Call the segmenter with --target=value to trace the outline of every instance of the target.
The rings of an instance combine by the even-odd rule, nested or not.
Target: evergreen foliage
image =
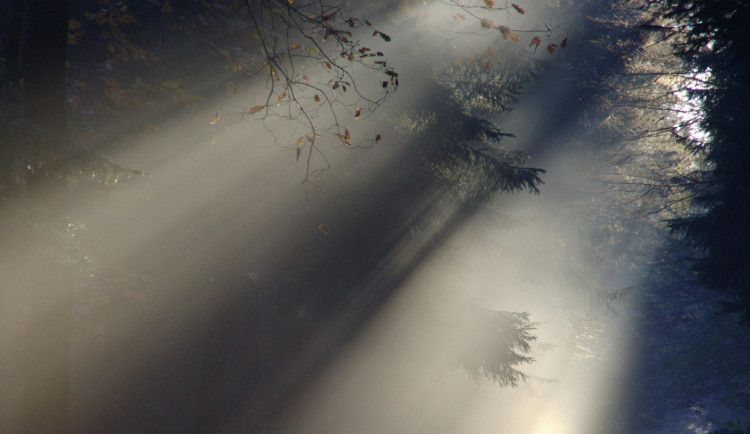
[[[702,283],[729,297],[725,304],[727,310],[739,313],[745,323],[750,323],[750,192],[750,175],[747,170],[750,154],[748,139],[750,135],[750,112],[744,107],[750,99],[750,62],[746,55],[750,50],[750,4],[737,0],[710,2],[697,2],[686,0],[669,1],[663,5],[667,17],[677,20],[680,37],[675,44],[676,51],[694,71],[707,77],[705,85],[689,89],[690,96],[702,104],[703,114],[700,125],[706,136],[685,138],[685,144],[697,153],[702,153],[708,166],[712,168],[707,185],[697,196],[697,205],[692,215],[670,221],[671,229],[684,233],[689,242],[703,253],[695,260],[694,267]]]

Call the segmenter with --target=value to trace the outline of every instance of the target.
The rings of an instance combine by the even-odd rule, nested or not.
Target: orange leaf
[[[495,0],[484,0],[485,3],[488,8],[493,8],[495,4],[494,1]]]
[[[294,43],[296,44],[291,45],[289,49],[290,51],[300,48],[300,44]]]
[[[541,44],[541,39],[537,36],[535,36],[532,40],[530,45],[534,45],[537,47],[539,47]]]
[[[518,5],[514,3],[512,3],[511,6],[520,14],[525,14],[525,10]]]
[[[512,33],[511,32],[510,37],[514,42],[516,42],[520,41],[520,39],[519,35],[515,34],[516,33]]]
[[[466,19],[465,15],[461,14],[462,13],[457,13],[456,16],[461,19],[464,20]]]
[[[554,53],[555,49],[557,46],[557,45],[553,43],[549,43],[546,48],[549,53]]]
[[[253,107],[246,112],[249,114],[253,114],[261,110],[266,106],[263,105],[258,105],[254,107]]]

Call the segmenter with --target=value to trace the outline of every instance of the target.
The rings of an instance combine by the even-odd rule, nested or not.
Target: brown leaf
[[[487,18],[482,18],[480,21],[481,27],[485,29],[489,29],[494,27],[494,22],[491,20]]]
[[[361,108],[357,107],[355,111],[355,120],[356,120],[360,119],[361,115]]]
[[[299,138],[296,143],[297,147],[299,147],[304,143],[305,137],[303,136]]]
[[[551,43],[547,45],[546,49],[550,54],[553,53],[554,53],[555,49],[557,46],[556,44],[552,43]]]
[[[535,36],[532,40],[530,44],[531,45],[535,45],[533,46],[539,47],[540,46],[542,41],[541,40],[538,36]]]
[[[525,14],[525,10],[518,5],[514,3],[512,3],[511,6],[520,14]]]
[[[277,101],[281,101],[283,98],[287,96],[287,93],[285,92],[283,92],[278,96]]]
[[[294,43],[296,44],[291,45],[289,49],[290,51],[295,50],[299,48],[300,48],[300,44]]]
[[[456,16],[461,19],[464,20],[466,19],[465,15],[464,15],[460,13],[456,13]]]
[[[495,4],[494,1],[495,0],[484,0],[485,3],[488,8],[493,8]]]
[[[301,156],[301,148],[297,148],[296,151],[296,161],[300,161],[299,160]]]
[[[520,38],[518,34],[512,33],[511,32],[510,37],[514,42],[519,42],[520,40]]]
[[[568,44],[568,39],[566,36],[566,39],[565,37],[561,43],[561,48],[566,48]]]
[[[314,97],[314,101],[319,104],[321,100],[320,101],[320,97],[316,94]]]
[[[329,234],[330,230],[329,226],[323,223],[321,223],[318,225],[318,229],[322,234],[327,235]]]
[[[257,106],[250,108],[247,112],[247,114],[253,114],[261,110],[266,106],[264,105],[257,105]]]
[[[377,134],[375,139],[376,143],[379,143],[382,139],[382,138],[381,134]]]
[[[503,39],[508,39],[509,36],[511,32],[511,30],[508,26],[502,25],[498,27],[502,35]]]

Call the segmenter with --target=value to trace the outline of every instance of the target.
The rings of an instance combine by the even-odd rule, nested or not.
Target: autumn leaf
[[[301,148],[297,148],[296,151],[296,161],[298,162],[301,156]]]
[[[514,3],[512,3],[511,6],[520,14],[525,14],[525,10],[518,5]]]
[[[350,145],[351,143],[350,144],[351,137],[349,132],[348,129],[345,129],[345,133],[342,138],[342,139],[346,145]]]
[[[329,226],[323,223],[321,223],[318,225],[318,229],[322,234],[327,235],[329,234],[330,230]]]
[[[262,110],[265,106],[266,105],[257,105],[257,106],[250,108],[247,112],[247,114],[252,114],[257,113],[257,112]]]
[[[382,138],[381,134],[377,134],[375,139],[376,143],[379,143],[382,139]]]
[[[561,43],[561,48],[566,48],[568,44],[568,39],[566,36],[566,39],[565,37]]]
[[[381,38],[382,39],[386,42],[390,42],[391,41],[391,37],[381,32],[377,31],[377,33]]]
[[[356,120],[360,119],[361,115],[361,108],[357,107],[355,111],[355,120]]]
[[[331,63],[327,62],[325,62],[326,67],[330,69],[332,69],[332,67]]]
[[[511,32],[511,30],[508,26],[502,25],[498,27],[502,35],[503,39],[508,39],[509,36]]]
[[[211,125],[216,125],[221,118],[222,112],[221,108],[220,110],[216,112],[211,122]]]
[[[540,46],[542,41],[541,40],[538,36],[535,36],[531,41],[530,45],[534,45],[534,46],[538,47]]]
[[[456,16],[461,19],[464,20],[466,19],[465,15],[464,15],[460,13],[456,13]]]
[[[347,57],[349,61],[353,61],[354,60],[354,56],[353,54],[349,54]]]
[[[491,20],[487,18],[482,18],[480,21],[481,27],[485,29],[489,29],[494,27],[494,22]]]
[[[303,74],[302,79],[304,82],[308,82],[308,78],[305,74],[304,76]]]
[[[488,8],[493,8],[495,4],[494,0],[484,0],[485,3]]]
[[[511,32],[510,37],[514,42],[519,42],[520,40],[520,38],[518,34],[512,33]]]
[[[285,92],[283,92],[278,96],[277,101],[281,101],[283,98],[287,96],[287,93]]]
[[[299,138],[296,143],[297,147],[299,147],[304,143],[305,137],[303,136]]]
[[[552,43],[551,43],[547,45],[546,49],[550,54],[554,53],[555,49],[557,46],[556,44]]]
[[[300,44],[294,43],[296,44],[291,45],[289,49],[291,51],[295,50],[299,48],[300,48]]]
[[[319,104],[321,100],[320,101],[320,97],[316,94],[315,96],[314,94],[314,101]]]

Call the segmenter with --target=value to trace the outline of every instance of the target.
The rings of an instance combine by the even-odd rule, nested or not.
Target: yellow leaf
[[[305,137],[303,136],[298,139],[296,143],[297,147],[299,147],[304,143]]]

